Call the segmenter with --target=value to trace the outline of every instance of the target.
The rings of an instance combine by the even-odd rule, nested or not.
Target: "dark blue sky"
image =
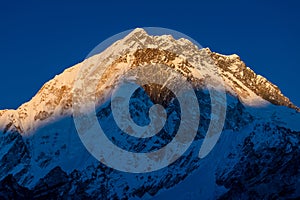
[[[0,62],[1,68],[0,89],[1,93],[0,100],[0,109],[17,107],[31,98],[45,82],[51,79],[68,67],[83,60],[92,48],[107,38],[122,31],[138,27],[147,27],[152,26],[170,28],[181,32],[193,38],[205,47],[209,47],[214,51],[225,54],[236,53],[256,72],[264,76],[280,87],[284,94],[288,96],[295,104],[300,105],[299,79],[300,27],[300,4],[296,1],[207,1],[163,1],[153,0],[151,1],[112,1],[112,3],[104,3],[100,1],[19,1],[7,1],[0,4]]]

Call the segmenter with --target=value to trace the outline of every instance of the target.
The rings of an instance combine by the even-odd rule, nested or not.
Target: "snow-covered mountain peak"
[[[176,40],[171,35],[154,36],[148,35],[144,29],[137,28],[122,39],[117,41],[101,53],[93,56],[55,76],[52,80],[48,81],[30,101],[22,105],[16,110],[0,111],[0,128],[5,129],[9,129],[14,127],[24,134],[34,131],[38,127],[61,118],[72,113],[72,99],[73,85],[81,66],[88,64],[92,67],[98,64],[100,68],[107,68],[107,74],[110,84],[106,83],[100,81],[97,93],[102,95],[105,88],[113,87],[117,76],[124,72],[124,66],[130,67],[128,63],[136,63],[142,59],[146,62],[152,61],[164,63],[169,66],[175,66],[176,70],[186,76],[198,81],[216,75],[221,76],[224,81],[226,89],[228,92],[239,97],[242,102],[249,105],[262,105],[270,102],[274,104],[287,106],[293,108],[297,108],[281,92],[279,88],[260,75],[256,75],[253,71],[242,62],[238,55],[235,54],[227,56],[212,52],[209,48],[200,49],[190,41],[184,38]],[[216,68],[207,67],[207,64],[202,64],[197,70],[193,67],[203,61],[208,62],[214,62]],[[139,56],[143,54],[143,59]]]
[[[147,32],[142,28],[136,28],[132,31],[126,36],[125,37],[124,39],[126,40],[131,38],[134,37],[141,37],[145,36],[144,37],[148,36]]]
[[[238,199],[281,199],[296,198],[300,196],[299,169],[300,114],[289,108],[298,109],[281,92],[279,88],[262,76],[255,74],[241,59],[238,55],[224,55],[212,52],[209,48],[199,48],[186,38],[175,39],[170,35],[152,36],[142,29],[136,29],[122,39],[118,40],[106,49],[67,69],[46,83],[32,99],[15,110],[0,110],[0,199],[149,199],[156,195],[162,195],[160,199],[172,198],[179,199]],[[168,145],[177,133],[182,121],[181,103],[165,86],[143,85],[132,94],[129,108],[132,120],[138,124],[145,125],[151,121],[150,110],[156,103],[164,106],[167,118],[161,131],[151,138],[136,138],[126,133],[134,126],[129,125],[123,130],[117,125],[112,109],[110,95],[122,80],[136,80],[140,77],[150,76],[158,79],[163,76],[167,77],[167,82],[175,83],[176,89],[184,87],[174,74],[179,75],[193,86],[200,112],[197,116],[198,123],[190,123],[192,118],[188,118],[189,126],[196,124],[197,133],[188,149],[174,162],[159,170],[147,173],[124,173],[106,165],[92,156],[80,138],[80,129],[73,124],[77,113],[76,106],[89,104],[86,100],[96,97],[95,118],[111,142],[126,151],[146,154]],[[212,139],[209,128],[218,129],[212,121],[221,122],[221,116],[213,113],[213,107],[224,112],[225,118],[221,125],[222,133],[212,151],[203,159],[199,156],[202,148],[207,138]],[[215,104],[210,94],[216,91],[219,83],[223,83],[226,91],[226,109]],[[150,73],[144,71],[150,64],[161,67]],[[207,90],[209,81],[213,82],[214,90]],[[186,103],[192,113],[196,110],[193,105]],[[191,131],[185,131],[184,136],[190,137]],[[85,87],[79,87],[81,83],[86,83]],[[143,72],[136,75],[134,70]],[[224,98],[215,98],[223,102]],[[85,120],[87,126],[91,120]],[[88,87],[94,83],[96,87]],[[126,155],[121,158],[126,160]]]

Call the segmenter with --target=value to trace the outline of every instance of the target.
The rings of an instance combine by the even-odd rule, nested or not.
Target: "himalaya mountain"
[[[87,198],[100,199],[164,199],[168,198],[183,199],[296,199],[300,197],[300,119],[299,108],[281,93],[280,89],[265,78],[254,73],[236,54],[227,56],[212,52],[207,48],[200,49],[187,39],[174,39],[171,35],[153,36],[149,35],[142,29],[135,30],[103,51],[66,70],[46,83],[32,99],[15,110],[0,110],[0,193],[1,199],[83,199]],[[85,103],[84,98],[77,102],[73,102],[80,93],[74,85],[82,66],[103,70],[103,76],[98,80],[95,93],[96,101],[96,117],[109,139],[116,145],[132,152],[147,152],[155,150],[169,143],[176,134],[180,121],[180,107],[175,95],[161,85],[150,84],[139,87],[131,97],[129,107],[132,119],[141,126],[149,124],[150,120],[148,115],[150,107],[157,103],[162,104],[168,117],[165,124],[156,136],[149,139],[137,140],[119,129],[112,114],[110,96],[117,84],[133,69],[142,69],[149,64],[162,64],[182,75],[192,85],[197,98],[200,110],[200,121],[194,141],[181,157],[167,167],[149,173],[127,173],[108,167],[100,162],[89,153],[79,138],[74,122],[74,105]],[[205,86],[206,80],[214,80],[216,75],[222,78],[226,94],[226,116],[221,136],[212,151],[205,158],[199,158],[198,154],[212,119],[212,101],[210,93]],[[86,77],[87,82],[95,80],[96,73]],[[200,63],[200,68],[194,67]],[[211,65],[217,66],[211,69]]]

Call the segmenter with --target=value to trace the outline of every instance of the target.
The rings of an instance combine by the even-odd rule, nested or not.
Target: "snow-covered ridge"
[[[15,110],[4,110],[0,111],[0,130],[7,131],[11,129],[15,129],[22,134],[27,134],[34,131],[39,127],[68,115],[72,115],[72,107],[73,85],[82,64],[90,64],[101,61],[101,69],[110,66],[120,66],[112,73],[108,74],[109,84],[113,84],[117,74],[125,70],[120,68],[122,62],[135,64],[139,59],[131,52],[139,52],[139,50],[148,49],[148,51],[142,51],[144,54],[156,52],[171,52],[178,56],[172,58],[160,57],[162,59],[172,60],[167,65],[175,67],[185,76],[189,76],[198,81],[206,77],[212,77],[220,74],[224,81],[228,92],[239,97],[245,104],[252,105],[261,105],[270,102],[274,104],[287,106],[292,108],[296,108],[280,91],[277,87],[263,77],[257,75],[242,62],[239,57],[235,55],[227,56],[211,52],[208,48],[204,49],[199,49],[193,43],[188,40],[183,38],[176,40],[171,35],[153,36],[148,35],[143,29],[137,28],[124,38],[116,42],[101,53],[93,56],[74,66],[69,68],[46,83],[34,97],[29,102],[25,103]],[[203,64],[201,69],[195,70],[192,65],[212,59],[217,68],[213,68],[207,67],[207,64]],[[109,88],[106,82],[99,86],[97,93],[103,94],[104,88]]]
[[[214,59],[216,64],[219,68],[220,72],[225,80],[229,81],[232,89],[240,96],[245,96],[249,95],[253,97],[258,96],[269,102],[270,102],[276,105],[281,105],[289,107],[294,109],[299,110],[287,97],[282,94],[279,88],[264,77],[258,75],[252,70],[241,60],[239,56],[235,54],[227,56],[212,52],[210,54],[213,59]]]

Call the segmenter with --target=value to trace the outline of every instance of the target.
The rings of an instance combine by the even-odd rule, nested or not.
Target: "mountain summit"
[[[256,74],[236,55],[222,55],[205,48],[200,49],[189,40],[182,38],[176,40],[171,35],[151,36],[144,29],[137,28],[125,37],[117,41],[103,51],[69,68],[46,83],[32,99],[15,110],[0,110],[0,140],[1,144],[0,155],[0,196],[8,198],[87,198],[108,199],[161,198],[173,196],[180,199],[190,194],[192,199],[207,198],[211,199],[218,198],[295,198],[300,196],[299,171],[299,155],[300,121],[299,108],[281,93],[280,89],[265,78]],[[138,142],[129,135],[124,135],[114,122],[111,106],[110,97],[113,90],[130,71],[141,69],[150,64],[163,65],[181,75],[193,86],[200,108],[200,122],[195,140],[189,149],[177,160],[166,168],[147,174],[127,174],[105,166],[89,154],[81,142],[73,121],[74,105],[84,105],[89,98],[96,98],[96,117],[111,141],[129,151],[140,152],[152,151],[167,144],[175,134],[180,122],[180,109],[174,95],[162,86],[150,85],[141,86],[134,94],[129,108],[134,121],[144,125],[149,123],[149,107],[158,103],[164,105],[168,119],[156,138],[146,139]],[[210,123],[215,117],[211,113],[211,101],[205,82],[217,80],[217,77],[221,79],[225,89],[227,101],[226,114],[222,135],[217,145],[205,159],[199,159],[198,152]],[[88,83],[97,80],[94,93],[89,96],[80,97],[81,91],[74,86],[78,80]],[[94,68],[98,70],[81,80],[79,74]],[[122,135],[122,139],[117,142],[116,133]],[[96,78],[101,71],[102,78]],[[176,84],[177,79],[169,79]],[[218,88],[218,83],[214,87]]]
[[[265,78],[256,74],[235,54],[227,56],[212,52],[207,48],[200,49],[188,40],[183,38],[176,40],[170,35],[154,36],[148,35],[144,29],[137,28],[124,38],[116,42],[100,54],[91,57],[76,65],[69,68],[46,83],[32,99],[32,100],[22,105],[16,110],[0,110],[0,126],[4,131],[14,127],[21,133],[27,134],[35,130],[38,126],[66,115],[72,115],[72,88],[78,72],[81,66],[89,62],[92,62],[98,59],[106,59],[108,62],[114,60],[114,65],[123,60],[119,57],[126,59],[130,57],[137,62],[141,59],[146,59],[146,55],[157,54],[165,54],[164,50],[177,53],[176,57],[167,54],[163,56],[171,56],[164,59],[172,59],[177,62],[178,61],[177,65],[183,66],[187,63],[197,62],[198,55],[209,57],[217,67],[216,69],[207,69],[203,68],[200,72],[195,72],[186,65],[186,72],[178,66],[178,70],[184,75],[193,77],[197,80],[200,80],[207,76],[211,76],[213,70],[218,70],[218,75],[220,75],[224,81],[227,92],[239,98],[244,104],[252,106],[260,106],[270,103],[289,107],[294,109],[299,110],[288,98],[281,93],[280,89]],[[128,52],[134,52],[133,55],[128,55]],[[183,54],[188,58],[181,58]],[[108,74],[112,76],[115,74]]]

